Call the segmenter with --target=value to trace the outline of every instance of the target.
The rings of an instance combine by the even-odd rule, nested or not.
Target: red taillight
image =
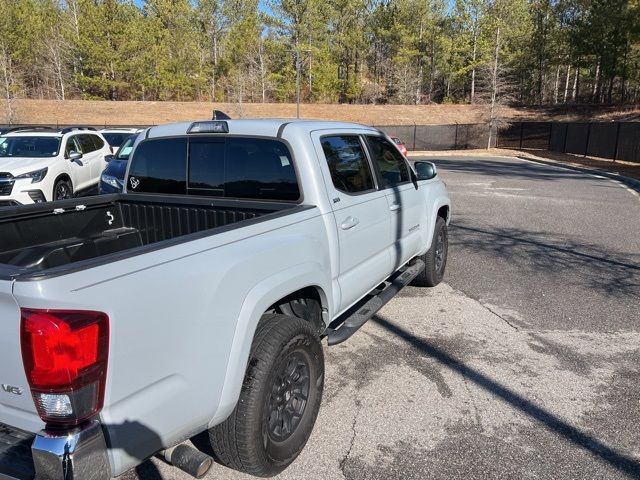
[[[75,425],[99,412],[103,405],[107,367],[109,332],[109,320],[107,315],[100,312],[22,309],[21,341],[24,366],[36,407],[41,418],[48,423],[70,425]]]

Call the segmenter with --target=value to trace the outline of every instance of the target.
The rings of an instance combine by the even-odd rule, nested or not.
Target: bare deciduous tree
[[[419,89],[420,83],[419,73],[414,70],[409,62],[403,62],[395,67],[396,74],[395,87],[396,91],[395,100],[403,104],[415,103],[415,92]]]
[[[488,149],[495,145],[498,131],[509,126],[507,111],[507,106],[515,101],[516,82],[512,79],[511,72],[501,60],[500,54],[501,44],[501,31],[499,27],[495,31],[492,56],[489,62],[482,66],[478,72],[478,88],[476,95],[477,103],[485,106],[483,118],[488,128]]]
[[[16,123],[18,119],[14,101],[19,89],[18,76],[11,57],[4,45],[0,45],[0,79],[4,103],[5,103],[5,122],[9,124]]]
[[[69,77],[68,66],[70,62],[70,46],[63,34],[59,31],[52,29],[49,37],[45,43],[45,50],[44,55],[45,63],[44,67],[47,74],[51,76],[53,80],[55,98],[59,100],[66,100],[67,85]]]

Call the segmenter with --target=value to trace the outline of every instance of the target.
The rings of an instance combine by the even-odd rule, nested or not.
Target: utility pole
[[[310,49],[301,49],[299,44],[296,41],[295,50],[295,56],[296,78],[296,116],[299,120],[300,116],[300,108],[301,86],[301,60],[300,56],[301,52],[310,53],[313,51]]]
[[[301,68],[300,61],[300,50],[296,41],[296,47],[295,51],[296,59],[295,58],[296,66],[296,116],[299,120],[300,116],[300,77],[301,77],[300,73]]]

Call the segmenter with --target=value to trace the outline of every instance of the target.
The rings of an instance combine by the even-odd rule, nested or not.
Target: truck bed
[[[59,202],[0,210],[0,278],[14,278],[19,275],[35,274],[84,261],[104,257],[145,247],[161,248],[174,242],[185,241],[195,238],[194,233],[205,235],[240,227],[250,221],[259,221],[280,213],[285,214],[299,205],[290,203],[246,201],[191,197],[181,198],[162,196],[132,195],[120,194],[97,197],[86,197]]]

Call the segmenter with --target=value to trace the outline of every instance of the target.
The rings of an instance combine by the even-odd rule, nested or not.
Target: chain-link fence
[[[400,139],[410,151],[424,151],[429,150],[436,151],[487,148],[489,140],[489,130],[485,124],[454,124],[450,125],[378,125],[377,128],[389,135]],[[495,135],[492,135],[492,146],[495,146]]]
[[[509,128],[501,130],[498,136],[498,146],[503,148],[547,150],[615,160],[623,160],[640,163],[640,122],[519,122],[512,124]]]
[[[491,146],[515,149],[537,149],[617,160],[623,160],[640,163],[640,122],[516,122],[499,132],[497,136],[492,134]],[[376,127],[391,136],[398,137],[410,151],[429,150],[433,151],[475,149],[487,148],[489,141],[489,130],[486,124],[451,124],[449,125],[380,125]],[[62,128],[71,125],[55,125],[55,127]],[[96,128],[105,128],[105,125],[95,125]],[[0,125],[0,132],[8,125]]]
[[[408,150],[417,151],[428,151],[457,150],[487,148],[489,140],[489,130],[485,124],[454,124],[450,125],[384,125],[375,127],[391,136],[397,137],[404,143]],[[34,126],[63,128],[73,125],[29,125]],[[123,127],[124,126],[90,125],[98,129]],[[495,146],[496,137],[495,132],[492,136],[492,146]],[[7,125],[0,125],[0,133],[6,127],[11,127]],[[146,126],[135,125],[134,128],[145,128]],[[10,125],[14,127],[21,125]]]

